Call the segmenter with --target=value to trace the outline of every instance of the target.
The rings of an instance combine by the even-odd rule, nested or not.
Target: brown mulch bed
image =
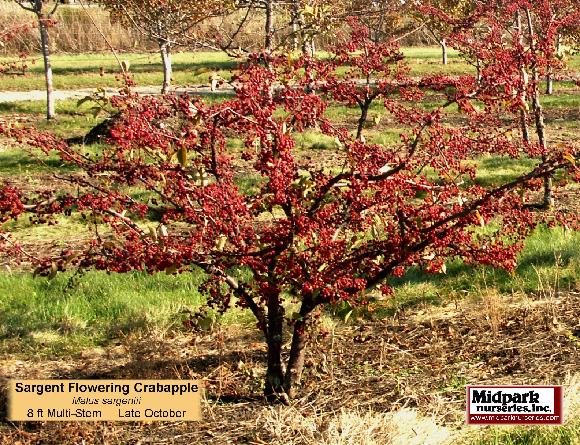
[[[355,324],[339,324],[326,335],[320,331],[314,336],[306,364],[305,381],[301,395],[289,409],[296,409],[306,418],[314,416],[323,423],[342,409],[385,412],[406,407],[434,416],[449,426],[460,427],[464,420],[464,384],[561,384],[580,369],[580,292],[569,292],[552,298],[484,296],[481,302],[462,302],[454,306],[410,311],[388,320],[360,320]],[[262,444],[272,442],[271,432],[260,423],[268,407],[260,396],[265,349],[258,336],[248,328],[229,327],[208,333],[126,338],[105,348],[87,350],[77,357],[56,360],[8,359],[0,366],[1,378],[194,378],[205,380],[207,398],[203,405],[204,420],[197,423],[177,422],[145,423],[0,423],[0,444],[93,444],[208,443]]]

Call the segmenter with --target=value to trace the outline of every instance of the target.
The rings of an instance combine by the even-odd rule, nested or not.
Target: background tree
[[[24,74],[30,62],[27,53],[22,52],[20,53],[8,58],[0,62],[0,74],[8,74],[12,75],[19,74]],[[20,35],[29,32],[35,25],[35,23],[17,23],[0,31],[0,48],[3,48]]]
[[[195,41],[195,28],[203,21],[211,17],[222,13],[233,6],[233,2],[211,0],[100,0],[100,3],[110,10],[112,15],[120,20],[125,24],[143,32],[144,36],[158,43],[163,66],[164,79],[161,93],[167,93],[171,85],[172,71],[171,51],[173,46],[183,44],[189,44]]]
[[[336,58],[321,61],[306,55],[296,60],[262,53],[251,56],[236,76],[236,97],[221,103],[207,104],[187,96],[145,97],[129,95],[113,99],[121,114],[111,131],[111,145],[96,156],[70,146],[54,136],[0,124],[0,133],[59,156],[78,171],[59,178],[70,183],[74,192],[22,191],[8,185],[0,189],[0,222],[30,214],[34,223],[51,223],[56,215],[80,214],[92,222],[93,241],[86,248],[66,249],[56,256],[36,259],[37,274],[51,276],[72,266],[121,273],[137,270],[172,274],[203,270],[207,277],[204,287],[209,305],[223,312],[235,305],[251,310],[267,345],[265,395],[271,400],[286,400],[298,392],[310,329],[324,305],[345,301],[353,305],[366,303],[371,292],[391,293],[388,278],[402,275],[414,265],[432,273],[444,273],[446,258],[461,258],[468,263],[482,263],[513,270],[523,241],[543,216],[526,207],[521,193],[537,189],[536,180],[563,168],[579,175],[566,145],[559,148],[528,173],[497,186],[476,184],[476,167],[468,160],[485,153],[517,157],[535,149],[505,136],[514,129],[503,121],[497,93],[515,80],[490,76],[490,87],[482,89],[475,76],[408,78],[394,42],[373,43],[368,30],[353,23],[352,37],[337,44]],[[385,103],[385,111],[401,131],[399,143],[391,145],[372,144],[350,134],[350,130],[324,116],[328,105],[336,101],[354,103],[370,96]],[[335,139],[339,148],[333,165],[317,166],[297,151],[294,135],[313,128]],[[242,190],[235,179],[241,163],[260,180],[253,191]],[[463,124],[449,127],[445,110],[456,104],[463,111]],[[242,155],[227,150],[231,136],[245,141]],[[336,74],[346,63],[350,70],[345,77]],[[149,193],[132,194],[137,186]],[[290,351],[283,348],[289,334]],[[492,222],[485,230],[475,230]]]
[[[55,106],[53,94],[53,75],[50,57],[51,51],[50,47],[49,28],[54,22],[53,17],[60,3],[59,1],[39,0],[13,0],[22,8],[35,14],[38,21],[38,26],[40,33],[40,46],[43,57],[45,78],[47,98],[47,111],[46,115],[48,120],[54,118],[55,114]]]
[[[368,27],[371,32],[371,38],[377,42],[387,40],[395,37],[400,39],[411,35],[423,29],[425,24],[418,23],[413,18],[412,2],[402,2],[399,0],[380,0],[371,2],[365,1],[357,1],[353,2],[353,15]]]
[[[292,4],[293,38],[300,48],[303,54],[307,54],[314,55],[316,51],[316,45],[315,41],[316,37],[327,34],[345,22],[345,18],[354,11],[352,2],[339,2],[331,0],[293,0]]]
[[[464,54],[472,54],[480,63],[482,89],[495,84],[501,79],[507,84],[503,89],[496,92],[497,101],[508,105],[506,111],[511,113],[519,119],[522,138],[526,145],[536,147],[532,151],[545,160],[554,148],[550,146],[541,97],[543,89],[542,80],[548,78],[548,93],[552,93],[550,84],[554,75],[565,67],[558,51],[558,39],[565,29],[577,28],[580,24],[580,13],[575,6],[575,2],[567,0],[528,2],[524,0],[512,0],[510,1],[492,1],[480,4],[474,11],[463,20],[454,20],[454,31],[448,35],[452,45]],[[551,176],[544,177],[544,192],[541,206],[547,208],[553,205],[554,196]],[[438,20],[444,21],[448,20],[447,12],[437,8],[423,9]],[[536,140],[532,140],[529,127],[535,128]]]
[[[412,3],[413,14],[417,20],[425,25],[426,33],[439,44],[442,50],[442,65],[448,64],[448,35],[452,32],[455,21],[459,21],[470,15],[477,2],[470,0],[455,1],[449,0],[417,0]],[[433,15],[429,12],[432,7],[444,13],[444,15]]]
[[[346,23],[348,16],[359,16],[368,9],[366,2],[341,2],[334,0],[248,0],[237,2],[235,13],[229,15],[224,22],[229,23],[229,27],[223,25],[215,28],[214,34],[220,36],[216,46],[213,41],[205,46],[220,48],[231,54],[239,54],[240,50],[246,53],[263,50],[299,50],[303,53],[313,55],[316,51],[316,41],[328,36],[333,39],[333,33]],[[254,39],[250,45],[243,45],[238,37],[251,21],[257,17],[263,20],[261,39]],[[226,28],[233,28],[233,32],[227,33]]]

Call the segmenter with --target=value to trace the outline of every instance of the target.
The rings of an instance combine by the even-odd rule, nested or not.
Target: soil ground
[[[219,327],[215,331],[167,335],[155,334],[124,338],[106,348],[88,349],[74,357],[55,360],[22,359],[5,357],[0,367],[2,383],[11,378],[164,378],[203,379],[206,389],[202,422],[120,423],[0,423],[0,444],[162,444],[166,443],[259,444],[298,444],[327,443],[333,423],[339,416],[372,413],[377,417],[393,411],[397,412],[388,427],[374,431],[378,443],[399,443],[411,430],[423,428],[429,415],[428,430],[420,443],[461,443],[462,438],[478,431],[464,426],[465,384],[568,384],[577,380],[580,361],[580,292],[568,292],[547,297],[512,296],[506,304],[505,298],[490,292],[479,300],[465,301],[434,309],[422,307],[400,312],[388,319],[376,320],[367,312],[365,323],[345,324],[327,316],[312,339],[301,396],[289,406],[269,407],[260,396],[265,348],[260,338],[247,328]],[[401,415],[409,425],[393,430]],[[580,394],[569,394],[569,402],[578,403]]]

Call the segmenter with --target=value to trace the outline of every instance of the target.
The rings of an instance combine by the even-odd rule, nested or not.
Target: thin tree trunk
[[[554,87],[553,70],[552,66],[548,66],[548,71],[546,75],[546,94],[548,95],[552,95],[554,91]],[[556,54],[559,58],[561,54],[561,36],[559,33],[556,37]]]
[[[530,137],[528,125],[527,100],[527,91],[529,83],[529,77],[525,66],[522,64],[520,68],[520,76],[522,84],[520,94],[520,98],[522,107],[520,110],[520,125],[522,133],[522,139],[527,145],[530,141]],[[523,37],[521,16],[520,11],[516,11],[516,26],[519,33],[519,43],[523,48]]]
[[[41,48],[43,56],[45,77],[47,100],[47,121],[55,117],[55,104],[53,94],[53,76],[50,58],[50,44],[47,23],[47,18],[42,14],[38,12],[38,16],[40,33]]]
[[[439,43],[441,47],[442,51],[442,63],[443,65],[447,65],[448,63],[448,56],[447,43],[445,38],[442,38]]]
[[[553,71],[552,67],[549,67],[546,76],[546,94],[548,95],[552,95],[554,90],[553,89]]]
[[[298,1],[294,1],[292,4],[291,16],[292,38],[292,45],[293,51],[297,51],[299,47],[299,30],[300,32],[299,19],[300,13]]]
[[[160,93],[164,94],[168,93],[169,89],[171,85],[172,77],[172,71],[171,48],[171,43],[164,39],[160,39],[158,40],[163,66],[163,72],[164,76],[162,89]]]
[[[274,9],[273,0],[267,0],[266,3],[265,16],[266,14],[265,21],[265,50],[269,52],[273,49],[274,20]]]
[[[543,109],[540,101],[539,82],[539,71],[536,62],[533,62],[532,69],[533,82],[534,88],[532,102],[536,131],[539,143],[543,153],[542,158],[543,163],[547,160],[547,142],[545,125]],[[549,175],[544,178],[544,193],[542,206],[545,208],[551,208],[554,203],[552,177],[553,176]],[[531,44],[533,53],[536,53],[535,34],[530,10],[526,8],[526,13]]]
[[[301,308],[299,312],[300,318],[295,322],[289,358],[285,377],[284,388],[289,398],[295,398],[300,382],[304,367],[306,346],[308,342],[306,327],[309,315],[314,307],[310,299],[305,299],[302,304]]]
[[[280,401],[287,402],[287,398],[284,388],[284,371],[281,357],[283,337],[284,310],[281,305],[279,292],[272,292],[268,297],[268,301],[267,305],[268,309],[267,346],[267,370],[264,389],[264,393],[267,400],[271,402]]]

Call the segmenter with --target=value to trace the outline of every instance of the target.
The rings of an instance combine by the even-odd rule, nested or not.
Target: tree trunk
[[[278,401],[287,402],[287,396],[284,389],[284,371],[281,357],[283,337],[284,310],[281,304],[279,291],[272,291],[268,296],[267,309],[268,307],[267,346],[267,370],[264,388],[264,395],[269,402],[274,402]]]
[[[553,68],[549,65],[548,70],[546,76],[546,94],[548,95],[552,95],[554,91],[554,89]],[[561,54],[561,36],[559,33],[556,37],[556,54],[559,58]]]
[[[305,359],[305,353],[308,340],[306,330],[306,326],[310,312],[312,311],[314,307],[310,299],[305,299],[302,304],[299,314],[299,319],[295,322],[291,346],[290,355],[286,372],[284,384],[285,391],[290,399],[295,397],[298,389],[303,371]]]
[[[522,84],[520,94],[521,107],[520,112],[520,125],[522,133],[522,139],[526,144],[530,144],[530,137],[528,125],[528,117],[527,106],[528,102],[527,91],[529,83],[529,77],[526,68],[523,64],[520,67],[520,77]],[[516,11],[516,25],[519,35],[519,44],[523,46],[523,37],[521,16],[519,11]]]
[[[551,67],[549,67],[546,76],[546,94],[548,95],[552,95],[553,93],[553,71]]]
[[[444,38],[442,39],[441,39],[439,43],[441,47],[442,51],[442,63],[443,65],[447,65],[448,63],[448,53],[446,39]]]
[[[362,131],[363,133],[364,126],[368,118],[368,112],[370,105],[371,104],[367,101],[366,101],[360,105],[361,111],[361,115],[358,122],[357,128],[356,139],[358,140],[362,140],[363,138]]]
[[[171,85],[172,77],[171,45],[166,39],[159,39],[158,42],[163,65],[163,72],[164,76],[162,89],[161,92],[163,94],[167,94]]]
[[[297,51],[299,47],[299,30],[300,32],[299,19],[300,13],[298,1],[294,1],[292,4],[291,16],[292,38],[292,45],[293,51]]]
[[[299,32],[300,40],[300,47],[301,51],[304,56],[309,55],[309,46],[307,37],[305,31],[305,26],[304,17],[300,9],[300,4],[296,0],[294,4],[296,19],[296,25]]]
[[[274,18],[274,9],[273,0],[266,0],[265,19],[265,47],[264,49],[269,52],[273,50]]]
[[[43,56],[45,77],[47,100],[47,121],[55,117],[55,106],[53,94],[53,76],[50,58],[50,44],[47,23],[47,17],[42,14],[38,14],[40,34],[41,48]]]
[[[533,84],[533,92],[532,103],[535,125],[539,143],[543,153],[542,158],[542,162],[546,162],[547,158],[546,152],[547,150],[547,141],[543,109],[540,101],[539,82],[539,71],[536,62],[533,62],[532,68]],[[550,209],[554,203],[552,181],[552,176],[550,175],[544,177],[544,193],[542,207]],[[526,8],[526,11],[531,48],[534,56],[536,52],[535,35],[532,18],[529,9]]]
[[[310,54],[313,58],[315,55],[317,50],[314,36],[313,35],[310,39],[309,44],[310,50]]]

